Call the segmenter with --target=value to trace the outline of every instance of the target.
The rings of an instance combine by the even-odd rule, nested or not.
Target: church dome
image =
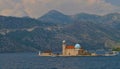
[[[80,49],[81,47],[81,45],[79,44],[75,44],[75,49]]]

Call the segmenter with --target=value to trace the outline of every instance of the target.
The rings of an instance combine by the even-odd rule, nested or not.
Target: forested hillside
[[[118,45],[120,41],[120,14],[118,13],[114,13],[102,16],[90,14],[83,13],[74,15],[66,15],[54,10],[52,10],[38,19],[35,19],[27,17],[23,17],[19,18],[20,17],[14,17],[0,16],[0,52],[33,52],[41,50],[47,50],[49,49],[55,51],[61,51],[61,44],[62,40],[66,40],[68,45],[72,44],[73,46],[75,43],[79,43],[85,48],[91,50],[101,49],[108,48],[115,46],[119,46]]]

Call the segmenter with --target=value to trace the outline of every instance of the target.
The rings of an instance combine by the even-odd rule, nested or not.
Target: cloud
[[[120,0],[104,0],[107,2],[117,6],[120,6]]]
[[[91,5],[97,2],[99,0],[87,0],[87,2]]]
[[[0,13],[1,15],[10,16],[21,16],[19,17],[24,16],[28,15],[27,14],[24,10],[24,9],[21,3],[19,2],[21,1],[11,0],[0,0]]]
[[[57,9],[65,13],[66,14],[73,14],[82,12],[94,14],[101,14],[99,15],[104,14],[105,14],[113,12],[118,12],[115,10],[119,9],[119,7],[111,5],[110,3],[107,3],[103,0],[63,0],[65,1],[61,0],[63,1],[58,1],[56,2],[54,1],[55,4],[50,4],[49,6],[50,8],[53,7],[56,9]]]
[[[10,9],[5,9],[1,11],[2,16],[3,15],[7,15],[6,16],[12,13],[12,10]]]
[[[0,0],[0,13],[1,15],[16,16],[23,16],[38,17],[42,16],[44,14],[50,10],[55,9],[62,11],[63,13],[71,15],[74,14],[82,12],[96,14],[105,14],[113,12],[120,12],[120,8],[117,6],[112,5],[112,4],[107,2],[104,0]]]

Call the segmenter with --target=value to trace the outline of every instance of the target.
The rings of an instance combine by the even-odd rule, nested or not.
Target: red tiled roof
[[[74,49],[74,46],[66,46],[66,49]]]

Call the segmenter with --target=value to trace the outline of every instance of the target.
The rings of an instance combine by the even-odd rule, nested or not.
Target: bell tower
[[[66,41],[64,39],[62,42],[62,55],[66,55],[65,49],[66,47]]]

